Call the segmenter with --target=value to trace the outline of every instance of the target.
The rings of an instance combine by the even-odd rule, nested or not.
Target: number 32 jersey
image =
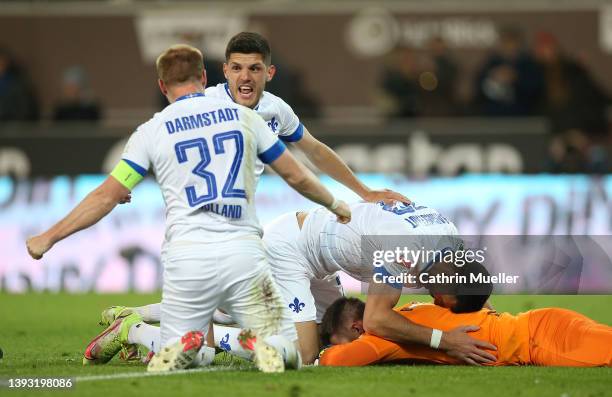
[[[264,121],[255,111],[225,100],[213,98],[197,93],[179,98],[147,122],[139,126],[127,142],[122,158],[134,171],[144,176],[148,170],[152,171],[160,187],[166,208],[166,230],[165,243],[181,241],[200,242],[223,241],[244,236],[261,236],[261,229],[255,213],[254,196],[257,182],[256,167],[257,157],[264,163],[274,162],[284,151],[285,146],[270,130]]]

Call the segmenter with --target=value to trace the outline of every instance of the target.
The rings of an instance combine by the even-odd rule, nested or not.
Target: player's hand
[[[346,202],[342,201],[338,201],[338,206],[334,209],[328,209],[332,212],[337,216],[337,221],[340,223],[345,224],[350,222],[351,218],[351,211],[349,206]]]
[[[395,201],[399,201],[407,204],[411,204],[411,200],[401,194],[388,189],[381,190],[372,190],[367,193],[363,198],[366,202],[377,202],[382,201],[386,204],[391,204]]]
[[[445,350],[449,356],[456,358],[466,363],[473,365],[479,365],[496,362],[496,357],[482,349],[486,349],[494,351],[498,349],[492,344],[470,337],[467,332],[473,332],[479,330],[478,326],[469,325],[471,326],[460,326],[448,332],[444,332],[440,345],[440,349]]]
[[[32,258],[37,260],[42,258],[45,253],[51,248],[52,244],[45,238],[41,235],[37,236],[31,237],[26,240],[26,246],[29,254]]]
[[[131,194],[128,194],[120,200],[119,203],[120,204],[130,203],[131,201]]]

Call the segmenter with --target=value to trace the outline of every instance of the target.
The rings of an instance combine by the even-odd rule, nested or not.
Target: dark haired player
[[[292,143],[302,151],[315,166],[356,193],[361,199],[371,202],[388,199],[409,202],[406,197],[398,193],[386,190],[372,190],[359,181],[342,159],[329,147],[312,136],[296,115],[291,107],[282,99],[264,90],[267,82],[273,79],[276,69],[272,62],[271,48],[267,40],[259,34],[251,32],[241,32],[232,37],[226,47],[225,55],[226,61],[222,67],[227,82],[206,89],[205,95],[229,100],[255,110],[264,120],[273,133],[285,143]],[[259,162],[257,166],[260,173],[263,172],[263,164]]]
[[[168,371],[190,367],[203,349],[203,331],[207,328],[217,307],[223,304],[242,327],[253,330],[259,339],[254,343],[256,362],[262,371],[283,372],[286,364],[297,367],[302,363],[294,342],[298,337],[272,278],[261,240],[262,231],[256,216],[254,198],[258,175],[255,159],[269,164],[290,185],[306,197],[336,213],[340,222],[350,222],[350,212],[346,203],[337,201],[314,175],[296,160],[253,110],[224,100],[205,96],[206,77],[202,54],[198,49],[185,45],[174,45],[157,58],[158,86],[171,104],[138,127],[126,144],[122,159],[108,178],[65,217],[45,232],[26,241],[28,252],[35,259],[39,259],[57,243],[71,235],[96,223],[105,216],[151,171],[159,184],[166,207],[166,232],[161,256],[164,269],[160,336],[156,354],[149,364],[148,371]],[[85,362],[108,361],[119,351],[131,328],[140,319],[132,313],[125,313],[87,347]],[[285,345],[273,346],[268,344],[269,337],[276,337]]]
[[[443,331],[422,326],[400,316],[393,310],[401,294],[401,285],[376,284],[375,274],[399,274],[407,269],[398,264],[388,264],[377,268],[371,261],[362,259],[362,248],[379,250],[392,249],[398,242],[388,236],[400,236],[402,243],[410,243],[416,250],[424,247],[438,251],[446,248],[457,249],[457,230],[453,224],[434,209],[412,203],[408,205],[400,203],[393,205],[360,202],[350,205],[353,220],[347,225],[340,225],[321,208],[309,212],[287,213],[270,222],[264,229],[264,245],[273,276],[281,293],[285,307],[289,308],[296,327],[303,362],[307,364],[314,362],[320,350],[318,326],[328,306],[344,294],[335,273],[342,271],[360,281],[370,284],[366,309],[372,303],[385,302],[390,306],[380,309],[379,316],[395,321],[400,330],[404,330],[403,339],[431,346],[432,338],[438,348],[453,353],[466,351],[465,356],[455,355],[469,363],[494,361],[495,357],[479,348],[495,349],[492,345],[470,337],[466,332],[474,329],[465,327]],[[237,341],[239,330],[215,325],[214,334],[216,347],[230,346],[234,354],[241,349]],[[416,261],[415,270],[427,269],[428,274],[432,275],[437,272],[454,273],[454,266],[450,264]],[[148,346],[155,337],[156,328],[143,323],[134,334],[141,345]],[[148,305],[130,309],[139,312],[145,322],[159,322],[158,305]],[[124,307],[113,307],[103,312],[103,322],[109,326]],[[481,305],[472,310],[480,310]],[[217,312],[216,323],[220,319]]]

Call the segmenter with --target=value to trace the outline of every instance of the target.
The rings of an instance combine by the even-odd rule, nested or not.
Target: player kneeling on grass
[[[436,251],[459,243],[455,226],[435,210],[421,205],[398,203],[393,204],[359,202],[350,205],[352,216],[350,224],[344,225],[338,224],[323,207],[309,212],[293,212],[282,215],[266,225],[263,239],[268,261],[286,307],[291,309],[291,315],[296,327],[303,363],[310,364],[316,360],[321,349],[318,326],[327,307],[344,294],[336,272],[342,271],[365,283],[371,282],[377,269],[370,260],[362,260],[362,246],[383,248],[387,246],[394,247],[397,242],[387,236],[397,236],[414,243],[419,247],[425,247]],[[384,285],[380,288],[370,287],[366,306],[375,304],[378,323],[384,324],[392,336],[401,336],[402,340],[387,338],[399,342],[417,342],[429,346],[432,336],[438,336],[439,348],[468,363],[495,361],[495,357],[481,348],[495,349],[493,345],[470,337],[468,332],[478,327],[461,327],[436,335],[431,328],[421,326],[399,315],[393,310],[399,299],[402,289]],[[244,352],[239,337],[241,330],[215,324],[214,329],[215,346],[235,354],[249,356],[250,352]],[[129,342],[147,347],[159,345],[159,328],[142,323],[134,326],[130,329]],[[139,314],[144,322],[153,323],[161,321],[159,303],[130,309]],[[429,274],[443,271],[451,275],[456,271],[453,263],[437,263],[428,270]],[[110,308],[103,312],[103,325],[110,326],[123,308]],[[216,323],[227,323],[222,314],[216,311],[214,318]],[[424,269],[431,265],[422,259],[414,269]],[[477,306],[472,310],[479,310],[482,306]],[[377,328],[369,332],[376,334]],[[390,318],[389,325],[384,319]]]
[[[151,170],[160,186],[166,207],[166,234],[161,257],[164,271],[159,345],[152,350],[158,351],[149,364],[149,371],[166,371],[186,368],[193,365],[203,344],[203,336],[217,307],[223,305],[241,327],[252,330],[258,336],[254,345],[256,363],[262,371],[282,372],[287,364],[298,367],[301,360],[294,344],[298,336],[270,273],[261,239],[262,232],[256,216],[254,199],[258,173],[256,159],[268,164],[291,186],[306,197],[336,213],[338,222],[350,222],[350,211],[346,203],[337,201],[315,177],[290,154],[257,113],[250,109],[222,99],[209,98],[204,93],[206,78],[202,53],[192,46],[178,45],[165,50],[157,59],[158,85],[171,104],[137,129],[128,140],[122,159],[110,176],[63,219],[44,233],[27,240],[26,245],[31,256],[38,260],[55,244],[74,233],[93,225],[109,213]],[[117,320],[88,346],[85,355],[86,362],[105,362],[111,359],[128,339],[130,327],[140,321],[136,314],[126,311],[119,314]],[[266,338],[273,336],[289,341],[277,347]],[[286,348],[294,353],[282,357]],[[292,363],[284,362],[289,355]]]
[[[559,366],[578,367],[612,366],[612,327],[598,323],[574,311],[558,308],[548,308],[532,310],[516,315],[485,309],[469,313],[464,312],[476,305],[482,307],[487,297],[475,295],[434,294],[437,303],[447,305],[447,307],[426,303],[408,304],[396,310],[398,314],[415,323],[444,332],[468,324],[475,324],[480,328],[471,335],[497,346],[497,351],[491,351],[496,357],[495,362],[485,364],[498,366],[515,365]],[[440,350],[414,343],[396,343],[365,332],[363,324],[365,303],[355,298],[340,298],[329,307],[323,319],[322,328],[322,343],[334,345],[322,351],[319,362],[322,366],[362,366],[381,363],[408,363],[463,364],[461,361]]]

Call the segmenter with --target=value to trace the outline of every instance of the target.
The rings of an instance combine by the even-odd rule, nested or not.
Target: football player
[[[337,201],[312,173],[294,159],[258,114],[252,110],[225,100],[205,95],[206,78],[202,53],[191,46],[179,45],[168,48],[156,61],[159,88],[171,104],[137,128],[127,143],[121,160],[108,178],[63,219],[42,234],[28,239],[26,243],[28,251],[34,259],[39,259],[59,241],[96,223],[105,216],[151,171],[159,184],[166,207],[166,231],[162,254],[164,272],[159,350],[147,367],[152,371],[166,371],[186,368],[192,365],[203,345],[203,335],[216,308],[222,304],[241,327],[255,331],[257,338],[254,347],[256,362],[261,371],[282,372],[286,364],[298,367],[301,361],[293,343],[298,337],[272,278],[261,240],[261,229],[255,213],[254,195],[258,179],[256,160],[269,164],[290,185],[306,197],[324,206],[337,215],[340,222],[350,222],[350,210],[345,203]],[[85,359],[91,361],[107,361],[117,353],[132,324],[140,320],[132,313],[124,313],[87,348]]]
[[[367,307],[373,303],[379,310],[376,320],[386,324],[379,334],[377,325],[364,325],[374,334],[384,337],[385,332],[402,332],[400,340],[430,345],[432,338],[436,339],[436,347],[470,364],[491,362],[496,359],[482,348],[494,350],[495,346],[470,337],[464,327],[442,332],[419,325],[399,315],[393,309],[400,297],[402,285],[395,283],[376,283],[376,278],[386,275],[400,275],[407,269],[397,262],[378,267],[363,256],[365,252],[394,249],[399,244],[409,243],[411,248],[433,251],[458,250],[461,243],[455,226],[433,208],[411,204],[396,203],[392,205],[381,203],[351,203],[352,221],[348,224],[339,224],[321,208],[310,212],[287,213],[266,225],[264,232],[264,245],[273,276],[281,292],[285,307],[289,308],[296,326],[303,363],[312,364],[320,351],[318,324],[329,305],[343,295],[337,272],[342,271],[365,283],[369,283]],[[115,307],[103,311],[103,324],[112,326],[117,312],[128,309],[137,312],[145,322],[159,322],[159,306],[154,304],[130,309]],[[233,353],[240,352],[239,329],[216,325],[214,331],[215,344],[219,347],[228,346]],[[129,342],[147,346],[156,338],[157,328],[142,323]],[[411,267],[419,272],[428,270],[434,264],[422,257]],[[232,321],[218,311],[214,317],[217,323],[227,323]],[[400,240],[394,241],[389,236],[400,236]]]

